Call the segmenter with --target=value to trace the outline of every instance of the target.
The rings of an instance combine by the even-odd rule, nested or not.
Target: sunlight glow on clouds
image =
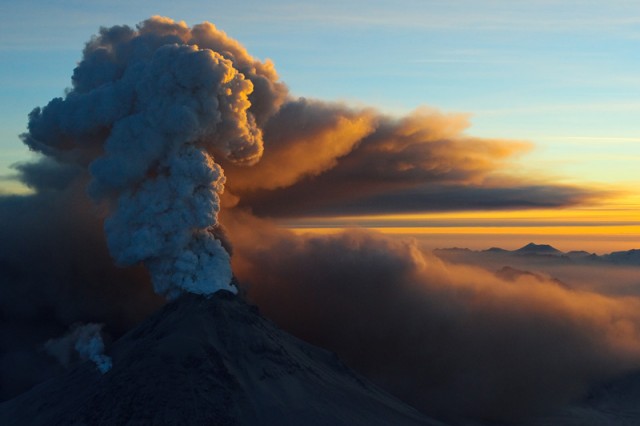
[[[106,22],[135,23],[153,14],[167,14],[194,24],[206,16],[224,30],[243,41],[258,58],[272,58],[294,94],[332,100],[343,100],[350,105],[373,105],[383,114],[402,115],[424,104],[471,114],[469,133],[480,139],[528,140],[535,148],[512,163],[512,168],[530,176],[548,175],[556,183],[592,188],[597,181],[630,188],[640,183],[635,165],[640,155],[640,145],[630,141],[639,138],[640,61],[635,54],[639,35],[640,4],[625,0],[603,3],[549,0],[530,3],[494,1],[479,2],[403,1],[398,4],[379,1],[366,3],[330,1],[325,3],[276,1],[215,4],[197,0],[187,1],[187,8],[164,1],[131,4],[118,0],[109,7],[66,0],[52,4],[29,0],[3,5],[1,11],[9,18],[0,31],[1,76],[0,94],[9,106],[3,125],[7,135],[16,135],[24,131],[27,111],[41,99],[35,93],[47,93],[46,98],[61,94],[69,67],[79,58],[79,49],[87,35]],[[4,192],[25,192],[25,187],[5,179],[16,172],[7,168],[14,160],[3,155],[0,186]],[[365,133],[366,124],[349,137],[343,136],[342,153]],[[2,137],[0,150],[16,149],[17,137]],[[289,170],[310,176],[331,164],[324,158],[315,171]],[[594,202],[580,194],[564,195],[576,202]],[[317,136],[336,139],[336,132]],[[8,84],[21,84],[20,94]],[[469,197],[469,193],[456,192],[455,197]],[[62,25],[71,15],[74,25]],[[442,199],[433,199],[431,205],[444,203]],[[51,70],[45,76],[39,70]]]

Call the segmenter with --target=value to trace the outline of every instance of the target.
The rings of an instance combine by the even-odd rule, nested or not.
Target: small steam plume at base
[[[112,359],[104,353],[105,348],[101,332],[102,332],[103,324],[88,323],[90,324],[78,325],[74,326],[70,332],[61,338],[48,340],[44,345],[46,352],[55,357],[63,367],[69,368],[73,360],[75,351],[81,360],[89,360],[95,363],[98,370],[103,374],[107,373],[112,367]]]

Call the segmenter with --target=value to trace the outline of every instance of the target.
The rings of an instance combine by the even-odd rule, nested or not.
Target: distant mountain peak
[[[509,251],[499,247],[491,247],[488,249],[484,250],[485,252],[498,253],[504,253]]]
[[[562,254],[563,252],[547,244],[536,244],[532,242],[524,246],[519,249],[515,250],[516,253],[522,253],[543,254]]]
[[[618,251],[602,256],[602,258],[611,263],[625,265],[640,265],[640,249],[633,249],[625,251]]]

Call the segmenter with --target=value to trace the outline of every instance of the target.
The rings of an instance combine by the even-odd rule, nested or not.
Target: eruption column
[[[211,49],[198,47],[189,37],[189,27],[163,18],[153,18],[138,26],[138,32],[126,27],[103,29],[100,36],[88,43],[82,60],[74,72],[74,88],[63,98],[56,98],[43,108],[37,108],[30,114],[29,131],[22,139],[32,148],[61,161],[72,161],[87,164],[92,176],[89,192],[96,199],[109,201],[114,211],[105,223],[108,246],[117,263],[124,266],[143,262],[151,272],[155,291],[172,299],[184,291],[208,295],[222,289],[233,291],[229,256],[214,235],[225,179],[222,168],[214,162],[214,156],[221,156],[231,163],[250,165],[259,160],[263,149],[262,134],[252,113],[249,98],[254,88],[253,82],[235,67],[233,60]],[[216,31],[214,26],[203,26],[200,31]],[[214,41],[219,44],[227,40],[219,35]]]

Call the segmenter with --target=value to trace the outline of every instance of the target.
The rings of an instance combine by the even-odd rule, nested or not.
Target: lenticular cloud
[[[251,165],[260,159],[263,149],[261,124],[277,110],[286,97],[286,87],[280,83],[272,65],[255,60],[236,42],[207,22],[190,28],[165,18],[155,17],[140,24],[135,30],[126,26],[104,29],[87,44],[72,78],[73,85],[64,98],[55,98],[45,107],[35,109],[30,115],[28,131],[22,138],[30,148],[64,163],[78,163],[88,167],[93,177],[88,191],[97,200],[107,201],[113,212],[104,224],[109,250],[120,266],[143,262],[150,271],[156,292],[172,298],[184,291],[208,295],[222,289],[233,291],[229,255],[214,235],[225,179],[223,171],[213,158],[222,158],[232,164]]]

